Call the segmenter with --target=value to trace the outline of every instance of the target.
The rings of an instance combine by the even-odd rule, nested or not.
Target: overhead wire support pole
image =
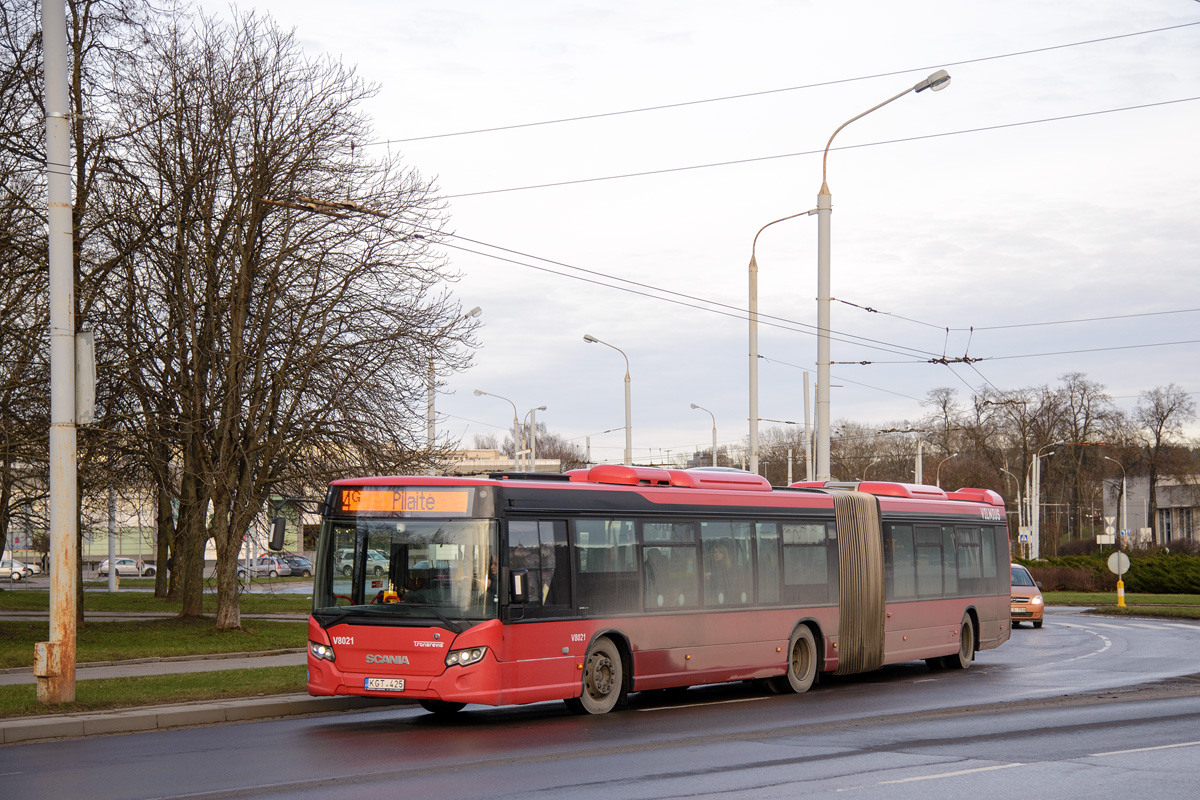
[[[34,671],[37,679],[37,699],[44,704],[62,704],[76,700],[77,582],[77,469],[75,393],[75,343],[72,206],[70,131],[70,109],[68,91],[65,7],[61,0],[42,0],[42,11],[47,139],[48,249],[49,281],[51,388],[49,444],[50,558],[49,641],[36,643]]]

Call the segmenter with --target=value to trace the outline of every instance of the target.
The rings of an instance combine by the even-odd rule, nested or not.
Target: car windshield
[[[1028,587],[1036,585],[1029,573],[1024,568],[1018,567],[1013,567],[1011,571],[1011,582],[1013,586],[1023,586]]]
[[[314,613],[323,617],[363,614],[427,621],[477,620],[496,617],[495,559],[497,536],[496,522],[485,520],[463,520],[445,521],[361,517],[349,520],[326,520],[314,585]]]

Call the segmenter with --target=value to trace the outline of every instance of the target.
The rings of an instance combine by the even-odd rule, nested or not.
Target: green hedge
[[[1200,593],[1200,556],[1186,554],[1151,551],[1129,553],[1130,569],[1123,577],[1125,591],[1134,593],[1181,594]],[[1035,560],[1016,559],[1014,563],[1019,563],[1029,568],[1035,579],[1042,582],[1043,591],[1106,591],[1115,589],[1117,578],[1107,567],[1107,561],[1112,552],[1103,552],[1095,555],[1061,556]]]

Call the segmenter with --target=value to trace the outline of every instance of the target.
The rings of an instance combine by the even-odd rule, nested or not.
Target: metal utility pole
[[[47,136],[46,151],[47,165],[51,388],[49,443],[50,537],[51,541],[49,641],[36,643],[34,672],[37,677],[37,698],[46,705],[75,701],[76,652],[77,474],[75,412],[75,346],[73,256],[72,190],[69,166],[71,162],[65,7],[61,0],[42,0],[42,13]]]

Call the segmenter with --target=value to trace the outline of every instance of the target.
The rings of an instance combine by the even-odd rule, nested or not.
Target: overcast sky
[[[832,197],[832,418],[880,426],[921,417],[929,390],[952,386],[965,406],[976,391],[1058,384],[1063,373],[1082,372],[1129,410],[1141,391],[1174,383],[1200,396],[1200,133],[1200,4],[1191,0],[1019,0],[988,4],[948,1],[510,2],[252,0],[244,3],[295,29],[307,52],[340,58],[382,89],[367,108],[378,134],[447,196],[454,246],[444,252],[462,278],[453,288],[464,309],[482,306],[481,347],[470,372],[450,377],[438,398],[439,426],[470,444],[474,434],[503,433],[513,414],[507,402],[472,394],[475,388],[511,399],[523,415],[534,406],[552,431],[591,442],[593,460],[621,460],[625,361],[615,350],[582,340],[587,333],[624,350],[631,362],[634,458],[644,463],[709,445],[713,412],[722,444],[746,439],[748,431],[748,263],[754,234],[767,222],[814,208],[821,181],[820,153],[836,127],[944,67],[954,78],[947,90],[908,95],[845,128],[835,139],[827,176]],[[769,227],[759,239],[759,412],[765,419],[803,420],[803,371],[816,378],[816,216]],[[929,364],[942,357],[981,359],[970,364]],[[208,9],[227,15],[226,4],[204,0]],[[507,130],[425,138],[509,126]]]

